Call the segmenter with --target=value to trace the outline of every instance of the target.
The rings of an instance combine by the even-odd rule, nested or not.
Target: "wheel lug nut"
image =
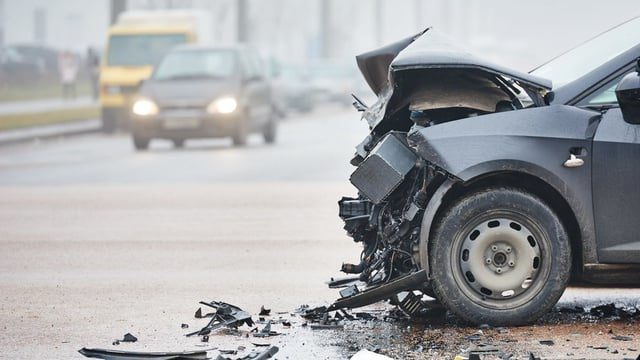
[[[495,252],[499,249],[498,248],[496,245],[492,245],[491,248],[492,251]]]
[[[500,268],[496,268],[495,272],[499,274],[503,273],[502,272],[502,269]]]
[[[491,264],[492,262],[493,261],[489,258],[486,258],[485,262],[487,263],[485,264]]]
[[[515,262],[513,261],[509,261],[508,265],[511,267],[513,267],[515,264]]]
[[[505,251],[508,253],[511,253],[512,250],[511,247],[506,247]]]

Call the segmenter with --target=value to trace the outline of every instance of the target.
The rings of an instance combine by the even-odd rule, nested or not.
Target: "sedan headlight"
[[[237,109],[237,102],[235,98],[231,97],[222,97],[211,102],[207,107],[207,112],[211,114],[229,114],[233,112]]]
[[[152,100],[145,98],[140,98],[134,102],[132,109],[133,114],[143,117],[156,115],[158,112],[158,108],[156,104]]]

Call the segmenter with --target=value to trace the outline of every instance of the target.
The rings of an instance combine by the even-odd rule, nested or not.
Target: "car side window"
[[[597,90],[588,96],[583,99],[578,105],[587,107],[612,106],[617,106],[617,98],[615,92],[615,90],[619,82],[624,76],[628,74],[628,72],[619,76],[608,82]]]
[[[241,52],[239,55],[241,60],[243,71],[244,69],[244,76],[247,80],[256,76],[255,69],[248,53],[246,52]]]
[[[251,51],[248,56],[249,60],[251,63],[254,70],[254,76],[256,77],[263,78],[265,74],[264,73],[264,67],[260,59],[255,52]]]

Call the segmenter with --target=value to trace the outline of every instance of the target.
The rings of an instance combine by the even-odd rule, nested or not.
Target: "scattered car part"
[[[200,302],[200,304],[213,308],[216,312],[211,315],[211,319],[207,325],[199,330],[185,335],[187,336],[200,335],[207,335],[213,331],[223,327],[227,327],[236,328],[245,324],[249,326],[253,326],[253,321],[249,313],[236,306],[222,302],[213,301],[209,303],[205,302]],[[196,311],[196,316],[199,314]]]
[[[269,309],[267,309],[263,306],[262,305],[259,314],[259,316],[269,316],[271,312],[271,310]]]
[[[122,342],[135,342],[139,339],[133,335],[129,333],[128,333],[123,336],[123,339],[114,340],[112,344],[113,345],[119,345],[121,341]]]
[[[402,291],[417,289],[428,279],[425,271],[420,271],[415,273],[404,276],[391,281],[385,284],[374,287],[360,292],[351,296],[336,300],[326,311],[332,311],[345,308],[354,308],[368,305],[388,298]]]
[[[350,358],[350,360],[392,360],[392,358],[364,349],[359,351]]]
[[[240,358],[233,359],[219,355],[215,360],[264,360],[272,358],[280,349],[276,346],[270,346],[269,348],[261,352],[257,353],[252,353]]]
[[[256,329],[255,333],[252,329],[253,335],[254,337],[258,337],[260,338],[281,335],[278,332],[271,330],[271,326],[272,322],[268,321],[264,328],[259,331]]]
[[[107,360],[135,360],[148,359],[165,360],[194,359],[192,360],[201,359],[199,360],[209,359],[205,350],[178,352],[147,352],[125,351],[90,348],[81,348],[78,353],[90,358],[97,358]]]

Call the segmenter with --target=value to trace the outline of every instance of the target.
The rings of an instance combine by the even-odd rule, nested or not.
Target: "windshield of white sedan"
[[[198,79],[205,78],[227,78],[232,76],[235,72],[235,53],[230,50],[193,50],[189,51],[179,51],[171,53],[164,58],[158,67],[153,77],[157,80],[185,79],[194,78]]]
[[[531,73],[538,76],[552,80],[554,88],[558,88],[579,78],[585,75],[601,65],[621,54],[638,44],[640,31],[640,17],[622,24],[592,39],[554,59],[532,71]]]

